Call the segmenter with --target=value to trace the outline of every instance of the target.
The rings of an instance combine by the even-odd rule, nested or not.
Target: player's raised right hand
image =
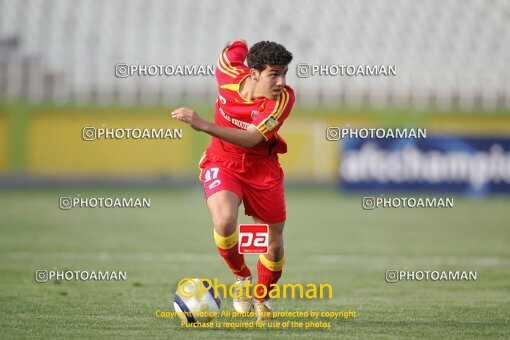
[[[171,112],[172,118],[177,119],[186,123],[190,125],[194,129],[198,131],[203,131],[207,122],[205,121],[192,109],[184,107],[181,107]]]

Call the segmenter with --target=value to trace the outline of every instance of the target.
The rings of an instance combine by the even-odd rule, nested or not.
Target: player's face
[[[271,99],[276,100],[281,92],[285,86],[286,82],[286,74],[288,70],[288,66],[275,66],[267,65],[265,69],[259,74],[258,87],[264,97]]]

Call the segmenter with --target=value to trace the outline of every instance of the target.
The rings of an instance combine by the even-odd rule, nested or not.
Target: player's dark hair
[[[290,52],[285,49],[285,47],[275,42],[265,41],[260,41],[251,47],[248,52],[247,59],[248,67],[253,68],[261,72],[265,69],[267,65],[276,66],[287,66],[292,60],[293,56]]]

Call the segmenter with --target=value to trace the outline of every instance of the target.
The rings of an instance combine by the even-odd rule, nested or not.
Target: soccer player
[[[271,286],[279,280],[285,260],[282,235],[286,218],[286,207],[284,195],[284,175],[278,160],[278,154],[287,152],[287,144],[277,133],[292,109],[295,99],[293,90],[286,84],[286,74],[293,55],[281,45],[274,42],[262,41],[255,44],[248,50],[245,40],[237,40],[228,44],[220,55],[216,70],[216,77],[219,87],[219,94],[216,102],[214,123],[203,120],[193,109],[182,107],[172,111],[172,117],[188,124],[195,130],[204,132],[212,136],[211,144],[206,150],[199,164],[201,171],[200,175],[214,226],[214,238],[220,254],[233,272],[237,284],[243,287],[241,298],[233,300],[235,311],[248,312],[254,307],[258,321],[264,322],[273,318],[272,309],[268,296]],[[238,252],[238,237],[237,222],[239,205],[244,202],[245,214],[252,217],[255,223],[269,224],[269,252],[259,256],[257,267],[258,277],[257,284],[265,285],[266,291],[261,286],[257,292],[258,300],[246,298],[246,286],[251,283],[251,272],[245,263],[244,255]]]

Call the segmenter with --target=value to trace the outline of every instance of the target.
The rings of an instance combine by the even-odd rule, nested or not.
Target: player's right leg
[[[238,236],[237,221],[239,206],[243,198],[243,192],[242,187],[236,173],[236,166],[240,165],[234,161],[228,161],[228,167],[221,159],[217,162],[212,159],[216,159],[214,155],[211,159],[206,152],[199,165],[201,170],[200,179],[203,183],[204,190],[208,206],[213,220],[214,228],[214,238],[219,252],[235,276],[235,288],[234,297],[240,296],[234,299],[233,305],[237,312],[246,312],[251,310],[253,304],[252,299],[246,298],[248,291],[241,289],[251,282],[251,273],[245,262],[243,254],[239,254],[238,249]],[[240,290],[243,294],[235,294]]]
[[[251,284],[251,273],[245,262],[244,255],[238,252],[238,237],[237,223],[238,211],[241,201],[237,195],[230,191],[226,190],[222,190],[213,194],[206,200],[213,220],[214,228],[214,238],[220,254],[228,265],[236,277],[233,303],[234,307],[237,312],[250,312],[253,303],[251,299],[247,297],[246,285]]]
[[[238,196],[232,192],[227,190],[222,190],[213,194],[206,200],[211,214],[214,226],[214,235],[215,241],[221,255],[225,260],[231,269],[234,275],[238,278],[244,278],[251,275],[249,268],[246,266],[243,254],[239,254],[238,249],[238,240],[237,219],[239,206],[241,202]]]

